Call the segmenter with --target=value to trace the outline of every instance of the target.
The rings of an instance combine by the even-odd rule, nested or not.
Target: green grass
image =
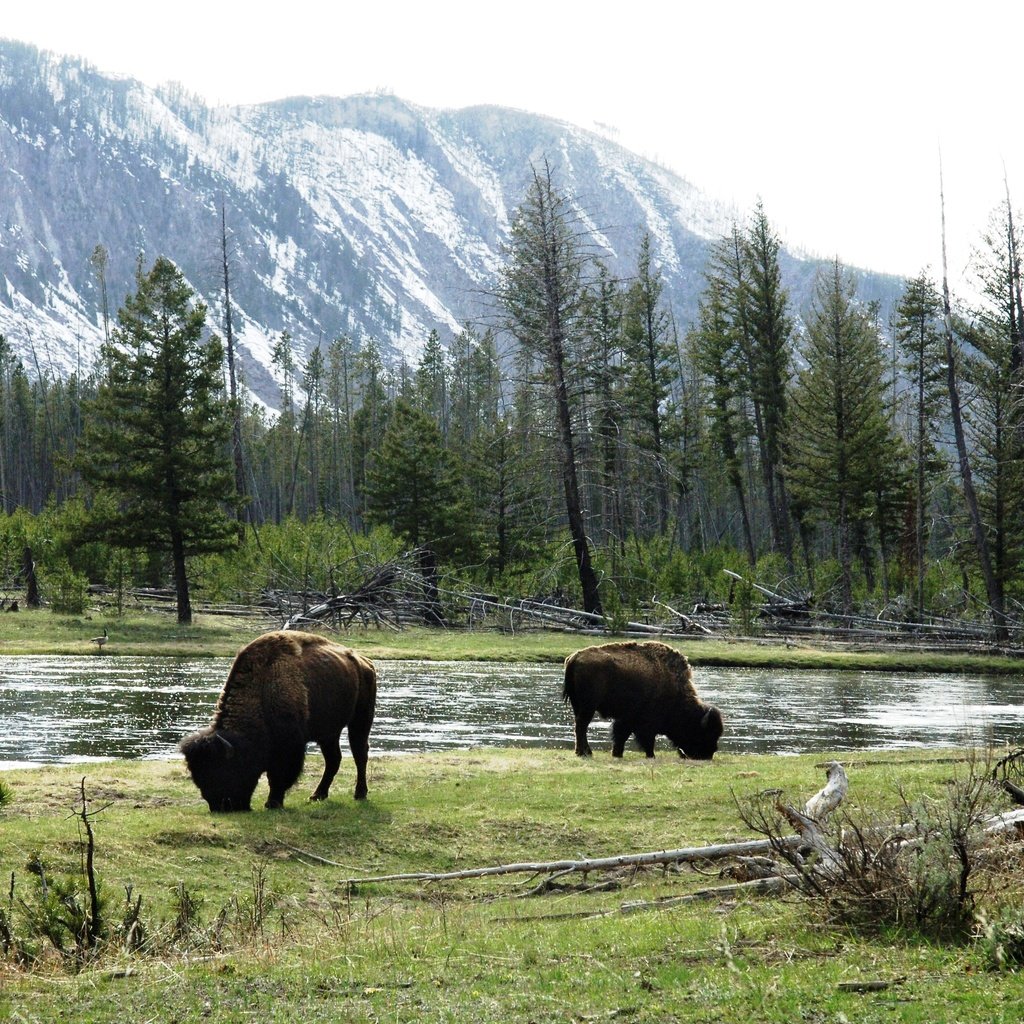
[[[119,618],[99,611],[79,617],[59,616],[43,610],[0,615],[0,654],[99,654],[90,640],[106,627],[110,636],[101,656],[148,655],[229,657],[255,636],[281,625],[269,617],[232,617],[199,613],[190,627],[178,626],[172,613],[138,612]],[[956,672],[1019,674],[1024,663],[1020,657],[886,650],[815,643],[795,644],[753,638],[696,637],[671,640],[697,666],[735,666],[791,669]],[[579,647],[612,639],[541,630],[510,632],[411,628],[400,631],[354,628],[336,637],[375,659],[472,660],[524,662],[560,662]]]
[[[351,800],[352,764],[347,757],[328,803],[307,803],[321,761],[315,756],[281,812],[210,816],[179,762],[117,762],[7,772],[11,801],[0,810],[0,904],[24,930],[19,900],[30,903],[35,879],[25,865],[39,855],[51,876],[81,877],[81,843],[75,816],[82,783],[95,811],[96,867],[114,919],[128,885],[141,898],[152,947],[140,955],[110,950],[77,967],[44,950],[31,967],[0,962],[0,1020],[35,1021],[323,1021],[627,1021],[634,1022],[1017,1021],[1024,998],[1024,975],[987,972],[975,947],[929,943],[895,930],[883,937],[856,936],[828,924],[813,905],[798,897],[714,900],[628,914],[618,912],[623,902],[681,895],[718,883],[715,869],[652,870],[588,877],[587,883],[614,881],[618,889],[526,894],[539,879],[518,875],[444,883],[363,883],[350,890],[344,879],[398,871],[445,870],[515,861],[618,854],[748,838],[734,800],[776,787],[799,803],[823,784],[822,756],[720,755],[708,765],[660,755],[652,762],[630,752],[621,762],[600,754],[585,762],[572,756],[568,737],[565,751],[487,750],[371,760],[367,803]],[[897,789],[940,802],[955,774],[968,770],[956,751],[861,754],[848,760],[851,810],[871,816],[898,807]],[[188,939],[170,940],[175,892],[182,883],[202,905]],[[844,992],[840,982],[881,980],[891,987],[875,992]],[[1024,886],[1019,876],[998,897],[1019,907]]]

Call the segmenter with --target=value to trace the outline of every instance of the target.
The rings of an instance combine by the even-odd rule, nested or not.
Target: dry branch
[[[406,881],[435,882],[476,878],[516,873],[553,873],[586,872],[632,866],[665,865],[675,863],[710,861],[747,855],[771,852],[778,848],[769,840],[746,841],[635,854],[626,854],[608,857],[544,862],[528,862],[472,868],[439,873],[427,872],[415,872],[346,879],[345,884]]]

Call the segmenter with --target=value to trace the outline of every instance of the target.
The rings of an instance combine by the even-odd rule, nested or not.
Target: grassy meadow
[[[1024,1001],[1024,973],[992,971],[978,942],[935,942],[893,922],[878,930],[854,930],[829,921],[823,907],[803,896],[725,898],[624,911],[624,904],[666,900],[720,884],[719,865],[624,870],[559,877],[552,891],[534,892],[545,876],[515,874],[440,883],[347,881],[384,873],[451,870],[513,862],[606,856],[752,838],[736,804],[774,788],[799,805],[825,781],[820,758],[720,754],[711,764],[681,761],[664,750],[651,762],[635,752],[616,762],[607,753],[582,762],[568,748],[564,751],[494,750],[371,759],[368,802],[351,800],[352,764],[347,756],[328,803],[307,803],[322,762],[314,755],[283,811],[211,816],[178,762],[117,762],[16,771],[3,777],[11,799],[0,811],[0,871],[6,927],[33,959],[19,962],[12,947],[0,962],[0,1020],[19,1021],[350,1021],[715,1021],[1017,1021]],[[895,812],[908,796],[940,804],[951,784],[971,769],[962,752],[859,755],[848,760],[850,812],[873,817]],[[63,955],[43,936],[27,941],[43,872],[53,890],[63,878],[83,886],[83,785],[110,940],[83,959],[66,938]],[[1022,903],[1024,875],[1012,881],[976,878],[989,912]],[[139,897],[135,949],[126,952],[125,912]]]
[[[100,655],[90,639],[107,629],[109,638],[102,651],[103,658],[128,655],[198,657],[229,657],[257,635],[280,626],[280,621],[268,616],[232,616],[198,613],[190,626],[179,626],[172,613],[136,612],[118,616],[98,611],[82,616],[58,616],[47,610],[22,611],[16,614],[0,614],[0,655]],[[737,666],[756,667],[1022,674],[1024,658],[997,654],[969,654],[901,649],[889,650],[867,645],[772,640],[755,637],[695,635],[671,640],[697,666]],[[400,630],[357,627],[331,635],[374,659],[473,660],[511,662],[560,662],[577,648],[615,638],[530,629],[518,631],[412,628]]]
[[[740,812],[758,794],[777,790],[796,807],[823,785],[825,755],[790,757],[721,753],[710,763],[682,762],[662,746],[653,762],[630,750],[621,762],[601,751],[589,762],[574,758],[568,717],[565,750],[486,750],[370,759],[368,802],[352,801],[353,772],[348,750],[329,802],[308,803],[323,761],[314,753],[282,812],[264,811],[264,780],[249,814],[211,816],[179,761],[106,762],[0,772],[0,1022],[46,1021],[393,1022],[733,1022],[1018,1021],[1024,1001],[1024,971],[994,969],[993,942],[977,938],[937,939],[898,914],[860,927],[837,918],[834,904],[790,892],[781,896],[723,895],[681,903],[677,898],[723,884],[720,863],[562,875],[518,874],[443,882],[362,882],[369,876],[625,854],[756,838]],[[44,611],[0,616],[0,652],[7,654],[226,656],[276,623],[268,619],[203,615],[183,629],[168,615],[58,617]],[[932,808],[941,820],[953,791],[975,772],[969,751],[841,754],[851,783],[844,811],[860,822],[902,822],[910,805]],[[1020,661],[705,639],[677,643],[697,664],[1020,672]],[[592,639],[560,634],[422,631],[355,631],[340,638],[373,657],[557,662]],[[983,913],[1020,922],[1024,895],[1022,857],[1010,847],[975,869],[969,885]],[[92,829],[104,938],[89,950],[75,931],[87,902],[87,827]],[[111,639],[101,654],[88,641],[106,626]]]

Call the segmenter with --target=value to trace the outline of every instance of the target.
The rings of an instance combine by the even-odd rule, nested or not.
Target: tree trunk
[[[177,614],[177,620],[179,624],[192,624],[192,615],[183,538],[179,530],[173,530],[172,535],[172,566],[176,592]]]
[[[32,608],[39,608],[41,604],[33,556],[31,547],[26,546],[23,551],[23,571],[26,587],[26,606]]]
[[[958,457],[960,474],[975,547],[983,577],[997,639],[1005,640],[1008,636],[1002,590],[994,571],[991,553],[975,490],[964,428],[957,376],[946,258],[944,198],[940,169],[940,192],[942,232],[943,303],[946,355],[946,376],[951,418]]]
[[[239,503],[239,519],[244,515],[246,493],[241,424],[241,410],[238,400],[230,284],[225,204],[222,199],[221,208],[221,247],[224,293],[225,311],[225,340],[228,370],[229,396],[232,412],[232,450],[234,466],[236,495]]]

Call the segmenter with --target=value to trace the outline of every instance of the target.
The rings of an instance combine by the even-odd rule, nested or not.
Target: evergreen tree
[[[344,335],[333,340],[328,350],[326,378],[326,399],[329,412],[330,451],[328,459],[326,497],[327,507],[347,514],[350,525],[354,525],[355,492],[352,441],[353,407],[352,381],[354,352],[351,341]]]
[[[236,529],[225,510],[235,494],[229,451],[231,425],[223,390],[223,350],[216,336],[204,342],[206,307],[193,302],[193,292],[170,260],[160,257],[147,275],[139,274],[137,294],[127,297],[109,344],[103,347],[105,373],[90,409],[90,417],[79,455],[84,478],[115,501],[97,504],[96,529],[114,545],[170,555],[177,599],[178,622],[192,622],[187,556],[228,549],[237,539]],[[113,508],[113,515],[103,516],[99,509]]]
[[[587,343],[583,355],[585,390],[591,397],[592,418],[597,461],[596,477],[599,482],[597,500],[590,503],[601,510],[601,528],[614,558],[616,552],[621,553],[626,541],[624,459],[622,451],[625,431],[624,426],[625,415],[623,389],[624,370],[622,349],[623,297],[620,287],[611,277],[606,266],[600,263],[593,281],[584,296],[584,320],[586,325]]]
[[[670,319],[661,299],[663,288],[660,272],[653,264],[650,235],[645,233],[640,244],[636,277],[627,292],[622,327],[626,392],[633,422],[635,447],[654,484],[655,518],[658,532],[663,535],[668,531],[669,507],[668,469],[666,464],[664,410],[671,380],[675,351],[670,332]]]
[[[352,448],[353,480],[357,502],[357,513],[361,508],[367,479],[372,468],[376,452],[381,443],[388,420],[391,404],[388,395],[388,375],[377,342],[372,338],[367,338],[360,346],[355,355],[354,391],[356,406],[352,419]]]
[[[855,301],[855,286],[837,260],[818,276],[803,354],[807,364],[798,376],[792,399],[793,424],[788,434],[788,465],[795,495],[818,521],[835,526],[841,575],[841,603],[844,614],[852,612],[852,568],[858,530],[873,516],[877,495],[884,490],[892,467],[887,449],[897,445],[885,413],[885,366],[881,355],[877,327],[872,314]]]
[[[781,469],[784,437],[788,419],[787,405],[791,363],[793,326],[789,311],[789,299],[782,282],[779,259],[780,241],[772,229],[762,206],[758,203],[739,249],[737,310],[747,374],[747,388],[753,403],[761,466],[774,544],[792,564],[793,550],[789,501]]]
[[[427,547],[443,558],[464,550],[471,540],[468,503],[461,481],[460,469],[454,454],[446,451],[438,426],[429,415],[402,398],[395,405],[367,481],[366,515],[369,522],[385,525],[414,548]]]
[[[911,383],[912,395],[912,445],[916,454],[914,553],[917,583],[916,588],[916,602],[919,618],[924,612],[924,589],[928,533],[927,526],[927,510],[934,471],[940,458],[934,441],[938,428],[937,423],[944,386],[944,343],[941,328],[941,301],[934,283],[924,271],[907,284],[896,311],[896,339],[904,357],[904,369]]]
[[[1019,270],[1016,257],[1019,244],[1008,203],[994,213],[974,262],[981,300],[970,319],[960,327],[971,347],[963,355],[963,375],[972,389],[972,400],[965,408],[965,418],[972,446],[978,500],[990,546],[995,587],[990,597],[994,619],[999,626],[1005,621],[1008,598],[1024,561],[1024,374],[1020,347]]]
[[[730,315],[725,281],[709,271],[706,288],[699,302],[698,322],[689,335],[689,343],[698,369],[707,384],[707,401],[706,414],[710,423],[708,438],[715,456],[722,460],[728,482],[734,493],[739,510],[744,547],[750,564],[756,564],[756,553],[750,521],[741,454],[741,443],[747,429],[739,403],[740,362],[742,357],[737,331]]]
[[[439,429],[444,442],[448,442],[449,418],[449,373],[445,351],[437,331],[431,329],[415,374],[415,398],[417,406],[433,418]]]

